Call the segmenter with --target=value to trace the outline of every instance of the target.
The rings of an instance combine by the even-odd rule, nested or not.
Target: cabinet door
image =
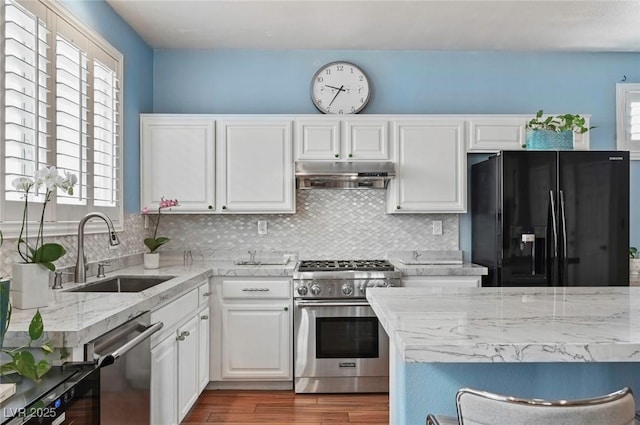
[[[242,213],[263,212],[271,213],[295,212],[294,199],[295,182],[293,172],[291,128],[291,120],[256,120],[247,121],[227,120],[218,122],[220,156],[219,167],[219,189],[221,204],[220,208],[224,212]]]
[[[195,402],[199,394],[198,360],[199,340],[198,332],[199,318],[196,315],[177,330],[177,345],[178,395],[178,403],[179,423],[185,417],[191,407]]]
[[[322,119],[304,119],[296,120],[295,126],[296,156],[296,160],[335,160],[340,157],[340,121],[333,119]]]
[[[175,335],[172,334],[151,349],[151,388],[150,393],[151,415],[151,423],[161,425],[174,425],[178,423],[177,407],[176,402],[178,393],[177,376],[177,351]]]
[[[208,306],[199,311],[198,317],[199,321],[198,338],[198,381],[199,383],[198,388],[200,394],[209,382],[210,343],[210,310]]]
[[[360,160],[389,160],[388,121],[384,120],[358,119],[346,119],[344,123],[345,130],[344,143],[345,150],[344,155],[347,159]]]
[[[387,211],[391,213],[420,213],[464,212],[466,208],[466,154],[464,144],[464,121],[451,119],[417,119],[415,120],[398,120],[394,122],[393,139],[396,164],[396,178],[392,181],[388,195]]]
[[[180,205],[172,209],[173,212],[180,213],[213,212],[215,205],[215,152],[214,120],[202,117],[141,115],[141,205],[153,211],[158,208],[161,197],[169,199],[179,199]]]
[[[290,305],[287,301],[283,303],[245,304],[224,304],[223,309],[222,348],[222,379],[273,380],[292,380],[292,358]]]
[[[526,142],[525,137],[525,125],[528,120],[523,116],[504,116],[482,117],[473,117],[469,119],[469,125],[468,152],[497,152],[501,150],[524,150],[523,146]]]

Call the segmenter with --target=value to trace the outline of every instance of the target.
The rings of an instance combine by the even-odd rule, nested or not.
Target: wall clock
[[[319,111],[326,114],[355,114],[364,109],[370,98],[371,91],[369,81],[365,73],[357,66],[351,63],[343,61],[335,61],[322,66],[315,74],[311,82],[311,97],[314,104]]]

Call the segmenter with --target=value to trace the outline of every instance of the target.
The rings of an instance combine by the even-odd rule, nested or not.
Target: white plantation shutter
[[[55,105],[56,113],[56,165],[59,170],[73,173],[78,176],[78,184],[74,189],[74,196],[69,196],[65,194],[58,194],[58,202],[62,204],[78,204],[85,205],[87,201],[87,174],[89,101],[88,96],[89,62],[87,52],[58,33],[56,45],[56,101]]]
[[[6,2],[4,10],[4,117],[5,144],[4,148],[5,174],[5,199],[19,201],[21,194],[15,191],[11,183],[16,177],[33,177],[35,170],[47,163],[48,137],[47,127],[49,110],[47,102],[50,80],[48,69],[50,49],[49,40],[51,35],[44,22],[23,7],[11,2]]]
[[[122,96],[121,92],[122,68],[122,55],[66,11],[60,3],[47,0],[0,0],[1,48],[0,65],[0,129],[4,135],[0,147],[0,205],[0,219],[5,233],[11,233],[21,218],[22,208],[21,193],[14,190],[11,183],[17,177],[33,177],[36,170],[44,166],[55,165],[61,173],[66,171],[77,175],[78,181],[72,196],[59,191],[52,200],[52,208],[48,209],[47,220],[53,222],[47,227],[56,232],[75,231],[74,223],[89,211],[100,211],[109,215],[117,226],[121,226],[122,214],[121,166]]]
[[[616,85],[616,108],[617,130],[617,148],[621,150],[629,150],[631,159],[640,159],[640,84],[620,84]]]
[[[112,207],[116,205],[118,194],[118,180],[119,164],[118,139],[120,122],[118,110],[119,100],[119,84],[116,72],[96,58],[94,62],[94,79],[93,83],[94,93],[94,126],[93,138],[94,168],[93,172],[94,182],[94,205]]]

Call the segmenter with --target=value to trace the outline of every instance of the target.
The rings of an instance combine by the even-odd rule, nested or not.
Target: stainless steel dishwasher
[[[162,322],[150,324],[150,312],[145,312],[85,345],[85,355],[87,360],[96,360],[100,370],[100,425],[119,425],[123,424],[138,425],[150,425],[150,402],[151,356],[150,337],[164,326]]]

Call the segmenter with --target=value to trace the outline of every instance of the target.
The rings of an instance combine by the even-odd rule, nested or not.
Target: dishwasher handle
[[[158,331],[163,327],[163,322],[158,322],[148,327],[141,333],[133,339],[127,342],[114,350],[109,354],[104,355],[99,358],[97,362],[98,367],[101,368],[113,364],[119,357],[132,349]]]

